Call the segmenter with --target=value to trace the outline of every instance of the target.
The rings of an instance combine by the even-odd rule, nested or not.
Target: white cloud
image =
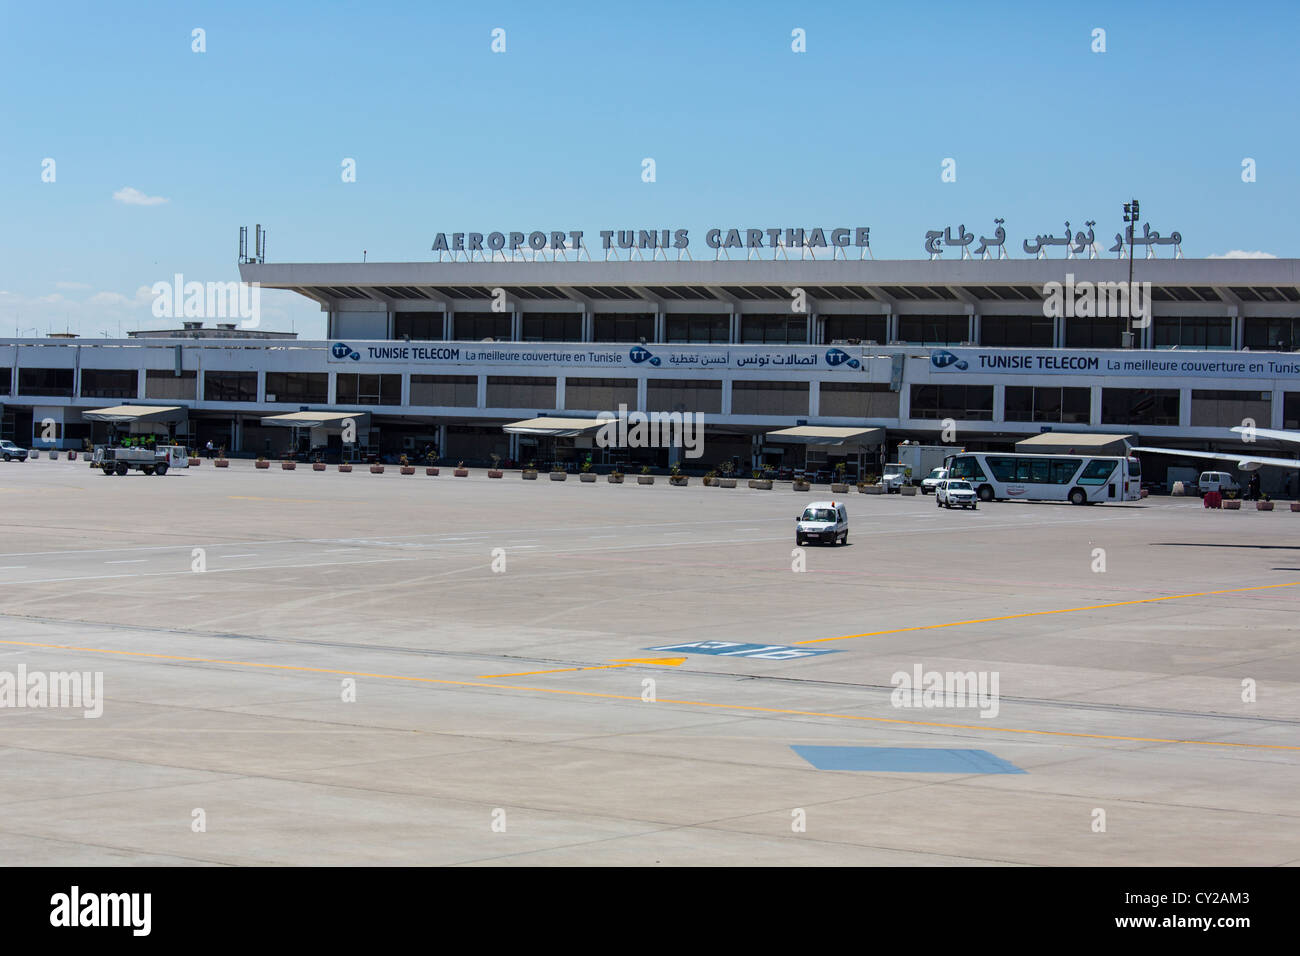
[[[81,282],[71,281],[61,281],[55,283],[56,288],[70,290],[82,290],[92,288],[89,284]]]
[[[1260,251],[1232,250],[1224,254],[1212,254],[1206,257],[1212,259],[1277,259],[1276,255]]]
[[[126,306],[130,304],[130,300],[125,296],[116,292],[103,291],[95,294],[87,299],[87,304],[94,306]]]
[[[156,196],[149,196],[133,187],[127,186],[113,193],[113,198],[119,202],[129,205],[153,206],[169,202],[167,198]]]

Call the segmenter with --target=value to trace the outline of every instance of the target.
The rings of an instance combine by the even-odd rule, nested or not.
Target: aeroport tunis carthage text
[[[790,247],[789,248],[869,247],[869,227],[822,229],[808,228],[729,229],[711,228],[705,232],[705,244],[713,249]],[[584,231],[514,231],[437,233],[432,248],[433,252],[516,251],[526,247],[532,250],[575,250],[583,248]],[[687,249],[690,243],[689,230],[680,229],[599,230],[601,249]]]

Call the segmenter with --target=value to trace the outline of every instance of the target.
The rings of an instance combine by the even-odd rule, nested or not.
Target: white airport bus
[[[949,478],[969,480],[981,501],[1005,500],[1066,501],[1079,505],[1101,502],[1131,501],[1141,499],[1141,465],[1136,457],[1072,455],[1041,455],[989,452],[960,454],[949,459]]]

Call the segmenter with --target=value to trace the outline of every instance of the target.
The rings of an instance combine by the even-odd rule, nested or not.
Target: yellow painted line
[[[1051,615],[1072,613],[1199,597],[1255,591],[1273,588],[1295,587],[1300,586],[1300,581],[1184,594],[1133,600],[1081,607],[1028,612],[962,621],[906,627],[834,637],[796,641],[795,645],[822,643],[916,631],[930,630]]]
[[[227,498],[238,500],[247,500],[296,503],[327,503],[323,500],[313,499],[303,499],[253,496],[241,496],[231,495]]]
[[[1113,735],[934,722],[779,708],[678,699],[660,698],[658,702],[683,706],[775,715],[817,717],[871,723],[881,723],[933,728],[1113,741],[1295,751],[1300,751],[1300,746],[1291,745]],[[500,684],[364,672],[290,665],[103,649],[46,643],[0,640],[0,645],[69,650],[90,653],[312,673],[402,681],[437,685],[520,691],[597,699],[643,702],[639,696],[564,689]]]
[[[687,660],[683,657],[676,658],[650,659],[619,659],[614,663],[605,665],[587,666],[501,674],[479,675],[480,678],[511,677],[593,670],[620,668],[638,664],[644,665],[679,666]]]

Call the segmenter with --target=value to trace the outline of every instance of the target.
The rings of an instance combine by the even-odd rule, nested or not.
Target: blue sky
[[[767,3],[94,3],[26,4],[5,0],[0,12],[0,335],[69,328],[84,334],[175,325],[152,317],[146,288],[179,272],[189,281],[235,280],[238,226],[260,222],[269,229],[268,261],[427,260],[435,232],[580,229],[689,227],[697,259],[707,227],[869,226],[876,258],[921,258],[925,230],[963,224],[980,236],[1004,216],[1013,257],[1021,257],[1020,239],[1095,219],[1103,253],[1120,224],[1122,201],[1137,195],[1155,231],[1180,230],[1188,258],[1242,251],[1296,258],[1300,146],[1291,66],[1298,18],[1290,3]],[[266,293],[262,326],[324,335],[319,308],[294,295]],[[149,206],[113,198],[127,188],[161,201]],[[941,160],[956,159],[957,182],[941,183]],[[791,52],[792,29],[806,30],[807,53]],[[657,182],[641,182],[642,158],[656,160]],[[191,52],[191,30],[206,30],[206,53]],[[506,30],[506,53],[491,52],[491,30]],[[341,182],[341,162],[356,159],[357,182]],[[1244,157],[1257,162],[1257,182],[1241,182]],[[1106,30],[1106,53],[1092,53],[1092,30]],[[55,182],[40,181],[45,158],[55,159]]]

